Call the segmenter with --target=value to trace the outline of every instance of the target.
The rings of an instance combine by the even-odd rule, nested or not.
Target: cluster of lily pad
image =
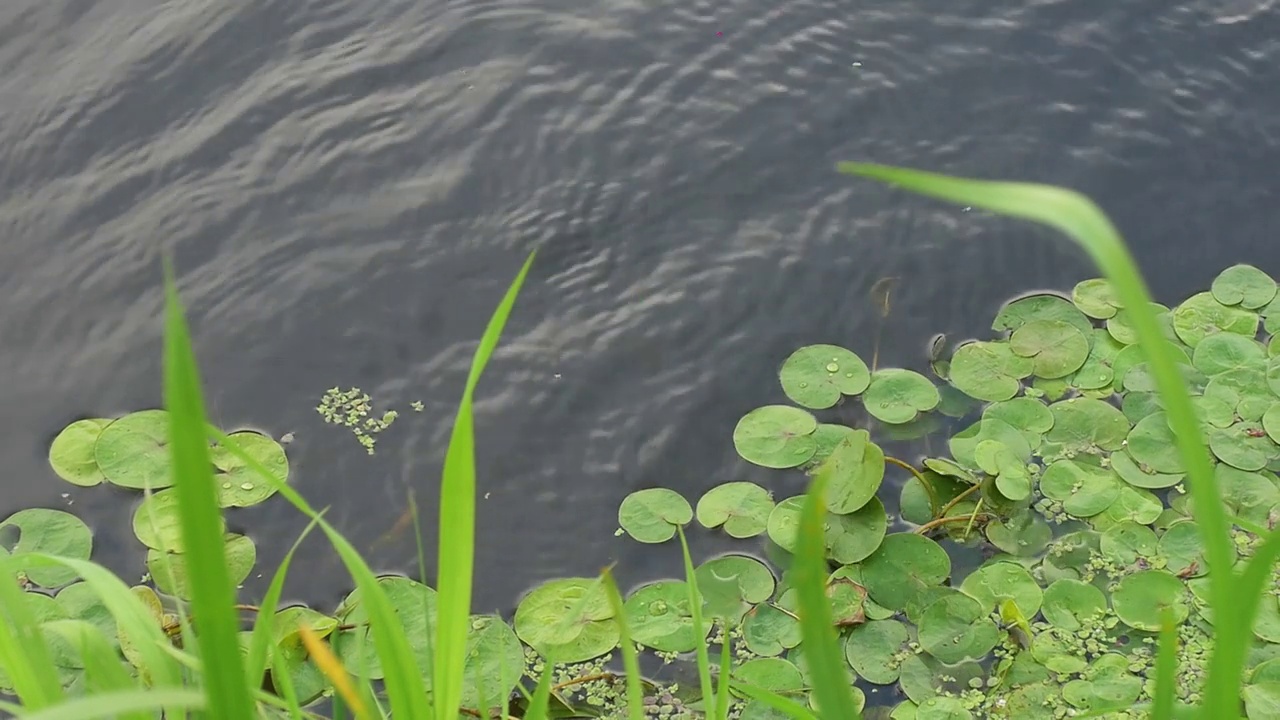
[[[1150,372],[1124,309],[1104,279],[1079,282],[1069,298],[1046,293],[1010,301],[992,322],[1000,336],[935,351],[931,366],[941,385],[909,369],[870,369],[853,351],[828,344],[800,348],[782,364],[778,378],[790,403],[766,405],[746,413],[733,432],[733,443],[744,460],[773,469],[832,467],[826,494],[831,593],[850,602],[839,618],[851,673],[862,687],[889,686],[902,695],[890,718],[1061,718],[1091,712],[1117,718],[1146,717],[1133,707],[1151,699],[1154,640],[1163,611],[1171,609],[1181,639],[1179,695],[1185,702],[1196,702],[1213,633],[1201,539],[1183,483],[1184,470]],[[1193,392],[1204,443],[1212,453],[1241,561],[1280,516],[1280,303],[1275,280],[1256,268],[1239,264],[1221,273],[1207,290],[1174,307],[1156,308]],[[766,552],[783,567],[793,546],[802,497],[781,499],[752,483],[733,482],[707,491],[694,508],[671,489],[646,489],[625,498],[618,515],[622,530],[641,542],[662,542],[691,520],[741,538],[767,534]],[[776,584],[744,556],[729,556],[742,570],[738,576],[742,614],[735,617],[751,655],[792,664],[795,683],[773,683],[773,690],[805,693],[803,650],[784,571]],[[1280,576],[1258,614],[1242,702],[1250,719],[1280,717]],[[958,418],[946,455],[905,462],[885,455],[868,432],[916,424],[933,412]],[[952,555],[962,547],[979,550],[988,558],[964,577],[953,576]],[[856,402],[864,413],[854,427],[819,416],[839,404],[844,418]],[[881,496],[893,489],[902,524],[888,517]],[[901,483],[883,483],[887,467],[906,471]],[[629,607],[658,591],[649,586],[631,596]]]

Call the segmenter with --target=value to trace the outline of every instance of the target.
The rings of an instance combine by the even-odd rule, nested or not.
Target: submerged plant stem
[[[995,517],[987,513],[982,513],[976,508],[975,512],[971,515],[944,517],[936,518],[914,530],[915,534],[922,535],[943,525],[951,523],[962,522],[970,523],[966,528],[966,535],[973,521],[980,515],[988,518]]]
[[[938,504],[938,500],[931,483],[927,482],[922,473],[915,467],[911,464],[897,458],[885,455],[885,462],[899,466],[909,471],[918,481],[921,484],[929,498],[931,514],[935,516],[939,515]]]

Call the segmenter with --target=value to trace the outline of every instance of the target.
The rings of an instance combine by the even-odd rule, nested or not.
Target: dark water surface
[[[159,405],[159,248],[175,247],[215,422],[298,436],[290,451],[296,485],[384,569],[409,569],[414,550],[408,534],[377,544],[417,490],[429,520],[451,414],[481,327],[526,253],[542,252],[478,396],[477,415],[481,486],[478,609],[510,609],[523,588],[554,575],[591,574],[615,558],[628,582],[677,572],[674,547],[646,548],[613,536],[617,502],[635,489],[664,484],[695,497],[718,482],[755,478],[785,496],[802,488],[797,475],[753,469],[735,458],[730,430],[747,409],[781,399],[775,369],[793,348],[815,342],[841,343],[869,356],[879,325],[868,291],[880,277],[898,276],[880,363],[922,369],[930,335],[982,336],[1001,301],[1020,292],[1069,286],[1092,273],[1087,259],[1059,236],[912,198],[834,173],[837,160],[869,159],[972,175],[1038,180],[1072,186],[1097,198],[1126,234],[1159,299],[1176,303],[1236,261],[1280,274],[1280,8],[1268,0],[780,0],[426,0],[181,0],[3,0],[0,20],[0,517],[21,507],[70,505],[95,527],[100,558],[127,576],[143,574],[142,553],[129,528],[130,495],[64,485],[46,468],[47,443],[68,421]],[[424,401],[426,413],[405,412],[368,458],[346,430],[324,425],[312,407],[332,385],[364,387],[381,407]],[[259,570],[270,572],[305,522],[280,499],[231,518],[259,542]],[[318,541],[289,585],[294,598],[334,603],[350,584]],[[720,546],[699,534],[700,551]]]

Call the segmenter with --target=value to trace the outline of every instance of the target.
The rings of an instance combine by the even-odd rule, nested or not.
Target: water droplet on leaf
[[[839,366],[837,362],[832,362],[826,365],[827,371],[833,373],[838,372]]]

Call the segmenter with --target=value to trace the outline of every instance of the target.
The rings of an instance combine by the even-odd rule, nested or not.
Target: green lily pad
[[[800,644],[803,639],[794,600],[794,592],[788,591],[780,596],[776,604],[759,604],[748,611],[742,623],[743,639],[750,651],[761,656],[775,656]]]
[[[828,556],[837,562],[846,565],[859,562],[871,555],[881,544],[886,534],[888,522],[884,507],[878,498],[873,498],[852,514],[829,514],[826,523],[825,539]]]
[[[603,589],[594,578],[564,578],[543,583],[525,596],[517,608],[514,621],[515,631],[519,638],[545,657],[552,657],[558,662],[572,663],[585,661],[605,654],[616,646],[620,638],[617,624],[613,620],[614,614]]]
[[[829,423],[823,423],[818,425],[812,436],[817,448],[815,453],[805,465],[812,467],[817,467],[829,457],[839,443],[847,438],[855,432],[854,428],[844,425]]]
[[[983,440],[975,447],[974,456],[978,465],[988,474],[994,476],[996,489],[1006,498],[1013,501],[1023,500],[1030,496],[1032,480],[1026,464],[1002,443],[994,440]]]
[[[169,418],[165,410],[145,410],[127,415],[103,427],[94,448],[94,456],[100,470],[107,481],[119,486],[134,489],[148,488],[156,490],[168,487],[174,483],[168,447]]]
[[[965,578],[959,589],[978,600],[988,612],[997,608],[1000,600],[1012,599],[1025,616],[1032,617],[1040,610],[1043,594],[1039,586],[1027,569],[1018,564],[1010,562],[992,562],[978,569]]]
[[[918,629],[919,643],[924,650],[943,663],[952,664],[969,659],[981,659],[991,651],[999,640],[999,630],[989,616],[990,612],[976,599],[960,591],[950,590],[926,608],[921,618]]]
[[[1105,325],[1107,333],[1119,344],[1129,346],[1136,344],[1138,340],[1136,328],[1133,323],[1131,309],[1120,309],[1117,313],[1106,321]],[[1151,303],[1151,308],[1159,317],[1168,314],[1168,308],[1158,303]]]
[[[139,505],[133,516],[133,527],[135,534],[142,543],[149,548],[171,552],[184,552],[185,548],[181,533],[177,494],[171,489],[153,494]]]
[[[927,469],[920,474],[932,489],[932,493],[921,484],[921,480],[913,476],[907,479],[900,494],[899,511],[902,519],[913,524],[922,525],[932,520],[941,508],[967,489],[970,484]],[[930,501],[936,501],[936,506]]]
[[[1184,520],[1172,524],[1160,537],[1158,545],[1158,554],[1166,560],[1166,569],[1183,577],[1195,577],[1207,573],[1207,564],[1204,558],[1204,548],[1198,526],[1194,521]]]
[[[862,563],[864,584],[872,600],[889,609],[902,610],[921,592],[930,587],[941,584],[950,574],[951,568],[950,558],[942,548],[931,539],[911,533],[894,533],[886,536],[876,551]]]
[[[1034,362],[1030,359],[1016,355],[1007,342],[971,342],[959,347],[952,358],[950,381],[955,387],[971,397],[985,401],[1001,401],[1013,398],[1021,387],[1021,380],[1031,375],[1034,370]]]
[[[56,510],[36,508],[17,511],[0,523],[0,552],[7,550],[15,556],[31,553],[41,553],[70,559],[89,560],[92,548],[92,533],[86,524],[71,514]],[[51,588],[67,584],[79,577],[74,570],[36,558],[31,558],[22,564],[21,569],[29,581],[42,587]],[[16,540],[11,540],[13,531],[16,531]]]
[[[932,382],[918,373],[903,369],[883,369],[874,373],[863,397],[866,409],[874,417],[888,424],[903,424],[914,420],[918,414],[934,409],[940,402],[939,392]]]
[[[62,608],[66,617],[79,619],[89,622],[103,632],[109,643],[118,646],[116,621],[108,608],[96,591],[87,582],[76,582],[62,588],[54,598]]]
[[[1218,333],[1206,337],[1195,348],[1192,357],[1192,362],[1196,369],[1209,376],[1242,368],[1252,368],[1265,371],[1266,359],[1264,348],[1252,338],[1232,333]]]
[[[1259,718],[1280,717],[1280,681],[1273,680],[1245,685],[1241,691],[1245,707],[1247,718]]]
[[[832,513],[843,514],[854,512],[865,505],[874,497],[884,477],[885,465],[883,450],[869,440],[869,433],[864,430],[857,430],[840,443],[827,461],[827,467],[831,468],[829,484],[825,491],[825,503]]]
[[[737,621],[754,605],[768,600],[772,595],[776,585],[775,578],[769,568],[755,558],[744,555],[730,554],[709,560],[695,569],[695,577],[709,615],[724,617]]]
[[[63,479],[75,485],[86,487],[98,485],[106,479],[98,465],[95,454],[95,445],[103,429],[113,421],[99,418],[75,421],[62,430],[52,443],[49,450],[49,462],[56,474]]]
[[[779,371],[779,377],[784,391],[788,398],[800,405],[812,409],[824,409],[834,406],[843,395],[855,396],[866,390],[871,379],[868,367],[855,353],[837,346],[818,344],[801,348],[788,357]]]
[[[999,549],[1016,556],[1030,556],[1038,554],[1052,540],[1052,530],[1038,514],[1030,511],[1022,511],[1002,520],[988,523],[985,529],[988,540]]]
[[[722,527],[729,536],[737,538],[747,538],[756,536],[766,531],[769,516],[775,504],[768,491],[756,484],[747,482],[729,482],[713,488],[703,495],[696,508],[696,517],[703,526],[710,528]]]
[[[1062,503],[1066,512],[1076,517],[1086,518],[1105,511],[1118,497],[1121,487],[1114,474],[1104,469],[1071,460],[1054,461],[1043,473],[1040,482],[1040,490],[1044,496]]]
[[[384,669],[374,635],[368,625],[370,617],[358,587],[346,596],[334,615],[348,628],[339,630],[329,624],[332,620],[306,608],[297,608],[300,612],[290,620],[286,610],[281,612],[277,632],[281,638],[279,648],[287,645],[282,641],[290,634],[296,634],[298,624],[307,623],[313,628],[326,632],[334,630],[331,641],[334,652],[347,668],[358,669],[373,680],[384,678]],[[425,678],[430,680],[433,654],[432,643],[436,637],[436,591],[423,584],[401,576],[383,576],[376,580],[404,626],[405,636]]]
[[[1147,416],[1137,422],[1128,435],[1125,448],[1130,456],[1144,472],[1166,473],[1177,474],[1185,472],[1173,432],[1169,427],[1165,412],[1158,412]]]
[[[1066,379],[1072,387],[1082,390],[1096,390],[1101,392],[1115,383],[1115,362],[1126,346],[1117,342],[1103,329],[1095,329],[1091,350],[1084,364],[1072,375]]]
[[[1017,330],[1027,323],[1039,320],[1064,322],[1074,326],[1083,333],[1090,333],[1093,328],[1092,322],[1068,300],[1053,294],[1040,294],[1024,297],[1006,304],[997,315],[992,325],[992,329],[998,331],[1008,330],[1012,332]]]
[[[688,589],[684,581],[661,581],[646,585],[632,593],[625,602],[625,613],[632,639],[639,644],[663,652],[690,652],[704,638],[709,627],[705,627],[701,637],[696,633],[690,607]]]
[[[771,541],[789,553],[795,552],[800,522],[805,500],[805,496],[795,496],[784,500],[778,503],[770,514],[767,524],[767,532]]]
[[[1041,611],[1046,621],[1063,630],[1074,632],[1093,625],[1107,609],[1107,600],[1101,590],[1094,585],[1077,580],[1064,578],[1055,581],[1044,590]]]
[[[1157,555],[1158,541],[1157,536],[1151,528],[1133,521],[1124,521],[1115,524],[1104,531],[1100,540],[1100,547],[1102,555],[1114,564],[1121,566],[1133,565],[1139,561],[1153,558]]]
[[[1277,295],[1277,284],[1269,275],[1255,267],[1243,264],[1236,264],[1221,272],[1212,283],[1211,292],[1214,299],[1225,306],[1239,305],[1247,309],[1256,310],[1269,304]]]
[[[1252,338],[1256,336],[1259,317],[1257,313],[1238,307],[1224,305],[1216,300],[1211,292],[1203,292],[1192,296],[1177,307],[1173,313],[1174,328],[1179,339],[1187,345],[1194,348],[1209,335],[1220,332],[1229,332]]]
[[[1118,476],[1127,483],[1135,487],[1147,489],[1162,489],[1172,487],[1185,479],[1185,473],[1159,473],[1141,466],[1126,453],[1117,452],[1110,456],[1111,466]]]
[[[894,658],[907,647],[910,637],[906,626],[896,620],[871,621],[856,627],[850,633],[845,644],[846,659],[858,676],[874,684],[885,685],[897,682],[900,672],[900,663]]]
[[[646,543],[662,543],[675,536],[677,526],[687,525],[693,518],[693,509],[685,498],[674,491],[664,488],[651,488],[630,493],[619,506],[618,519],[620,527],[636,540]]]
[[[769,657],[751,659],[734,668],[732,672],[733,677],[740,682],[777,693],[786,693],[800,690],[805,687],[805,681],[799,668],[793,663],[785,659]]]
[[[1269,524],[1271,511],[1280,504],[1280,490],[1272,480],[1260,473],[1247,471],[1225,464],[1217,464],[1214,471],[1215,479],[1218,486],[1221,500],[1231,514],[1262,524]]]
[[[1016,457],[1025,462],[1030,460],[1032,451],[1023,434],[1017,429],[1002,420],[984,417],[973,425],[952,436],[948,443],[950,451],[957,462],[966,467],[979,468],[976,457],[977,446],[984,441],[993,440],[1006,446]]]
[[[276,493],[278,488],[264,480],[241,459],[219,444],[210,449],[210,458],[214,466],[214,480],[220,507],[248,507],[261,503]],[[265,467],[281,483],[286,482],[289,474],[288,462],[283,447],[275,440],[260,433],[249,431],[241,431],[227,435],[244,453]]]
[[[149,549],[146,558],[146,565],[154,583],[160,591],[182,599],[191,600],[191,586],[184,555],[177,553],[167,553],[154,549]],[[225,553],[229,578],[234,585],[242,584],[250,573],[256,561],[256,546],[247,536],[228,533],[225,537]]]
[[[1049,406],[1055,422],[1052,428],[1046,435],[1041,452],[1047,456],[1071,456],[1081,453],[1097,454],[1117,450],[1123,446],[1130,427],[1129,421],[1119,409],[1109,403],[1097,399],[1078,397],[1057,402]]]
[[[1215,428],[1209,432],[1209,446],[1215,456],[1224,463],[1242,470],[1251,471],[1263,469],[1271,459],[1280,454],[1280,448],[1269,437],[1260,423],[1247,421],[1240,421],[1227,428]]]
[[[1159,499],[1149,491],[1126,485],[1122,485],[1118,497],[1103,513],[1091,517],[1090,521],[1100,530],[1118,522],[1132,521],[1142,525],[1148,525],[1155,522],[1164,509]]]
[[[462,703],[464,707],[500,707],[505,699],[509,697],[519,682],[525,666],[524,649],[514,631],[502,618],[495,615],[472,615],[467,633],[466,658],[464,665]]]
[[[755,409],[743,417],[736,426],[733,435],[734,445],[740,455],[749,462],[766,467],[783,469],[799,466],[810,460],[818,450],[813,434],[817,427],[817,420],[807,411],[787,406],[772,405]]]
[[[1047,379],[1063,378],[1073,373],[1083,365],[1089,354],[1090,346],[1091,326],[1087,333],[1065,322],[1048,320],[1034,320],[1021,325],[1010,337],[1010,347],[1016,355],[1032,359],[1034,364],[1033,374]]]
[[[1186,588],[1177,576],[1164,570],[1144,570],[1126,576],[1120,580],[1112,595],[1113,608],[1117,616],[1126,624],[1136,629],[1155,633],[1161,628],[1161,614],[1165,608],[1171,609],[1175,623],[1180,623],[1187,618],[1189,611],[1186,595]]]
[[[1051,430],[1054,423],[1053,415],[1045,404],[1038,399],[1027,397],[1017,397],[1010,400],[993,403],[983,411],[982,417],[998,419],[1020,430],[1033,450],[1039,447],[1043,435]]]
[[[1123,306],[1107,279],[1097,278],[1082,281],[1075,286],[1072,293],[1072,300],[1076,307],[1086,315],[1094,319],[1103,320],[1110,318]]]

